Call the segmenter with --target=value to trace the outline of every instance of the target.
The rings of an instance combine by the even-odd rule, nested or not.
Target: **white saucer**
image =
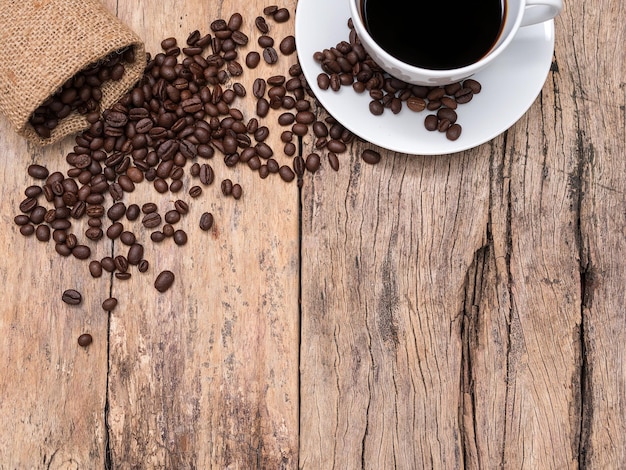
[[[314,52],[335,46],[341,40],[348,40],[349,31],[347,25],[350,14],[348,0],[300,0],[297,4],[295,23],[296,43],[299,59],[304,75],[319,101],[330,114],[355,134],[374,144],[387,149],[403,153],[423,155],[436,155],[453,153],[475,147],[492,139],[513,125],[530,107],[542,89],[551,65],[554,48],[554,24],[552,20],[541,24],[521,28],[509,47],[486,69],[474,76],[482,85],[482,91],[469,103],[460,106],[457,110],[459,123],[464,130],[457,141],[448,141],[443,133],[427,131],[422,123],[428,112],[414,113],[405,106],[399,114],[393,115],[388,109],[382,116],[374,116],[369,111],[368,106],[370,99],[368,93],[358,94],[349,87],[342,87],[341,91],[321,90],[317,85],[317,77],[322,68],[313,59]]]

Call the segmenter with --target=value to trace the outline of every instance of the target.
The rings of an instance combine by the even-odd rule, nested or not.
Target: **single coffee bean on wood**
[[[73,289],[68,289],[63,292],[62,297],[63,302],[70,305],[77,305],[81,303],[82,301],[82,295],[77,290]]]
[[[155,289],[162,293],[166,291],[171,287],[174,282],[176,276],[172,272],[168,270],[163,270],[165,271],[160,272],[156,278],[154,284]]]
[[[92,343],[93,339],[91,335],[87,333],[80,335],[77,340],[78,344],[82,347],[86,347],[88,346]]]

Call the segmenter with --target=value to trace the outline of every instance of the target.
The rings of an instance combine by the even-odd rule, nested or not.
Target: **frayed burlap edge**
[[[28,122],[32,112],[70,78],[83,69],[113,52],[130,46],[135,48],[135,63],[125,65],[126,69],[123,78],[118,82],[110,81],[102,86],[103,97],[100,106],[102,111],[111,106],[142,77],[145,66],[145,48],[141,39],[131,30],[95,0],[0,0],[0,38],[7,50],[15,53],[0,58],[0,112],[7,116],[17,132],[38,145],[47,145],[86,128],[88,124],[84,116],[74,113],[62,120],[47,139],[40,138]]]

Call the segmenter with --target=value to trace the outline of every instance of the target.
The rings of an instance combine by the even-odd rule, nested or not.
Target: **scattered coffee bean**
[[[86,333],[85,334],[81,334],[78,338],[77,343],[82,347],[86,347],[90,345],[92,343],[93,339],[91,335]]]
[[[212,214],[208,212],[204,212],[201,216],[199,224],[200,229],[204,231],[206,231],[210,230],[213,225],[214,219]]]
[[[172,237],[176,245],[181,246],[186,244],[188,240],[188,239],[187,235],[185,231],[179,229],[174,232],[173,237]]]
[[[118,303],[117,299],[113,297],[111,297],[106,299],[106,300],[102,302],[102,309],[105,311],[110,312],[114,310]]]
[[[361,157],[366,163],[371,164],[375,164],[379,163],[381,159],[381,155],[377,152],[371,149],[367,149],[362,152]]]
[[[166,291],[171,287],[174,282],[175,278],[174,274],[170,270],[165,270],[160,272],[156,278],[154,284],[155,289],[162,293]]]
[[[82,301],[82,295],[76,290],[72,289],[68,289],[63,292],[62,297],[62,301],[69,305],[79,305]]]

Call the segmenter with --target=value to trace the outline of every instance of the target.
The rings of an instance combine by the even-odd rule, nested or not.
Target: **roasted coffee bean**
[[[193,186],[189,189],[189,193],[190,197],[195,198],[199,197],[202,193],[202,188],[199,186]]]
[[[128,251],[127,260],[130,265],[138,265],[143,258],[144,252],[144,246],[138,243],[133,243],[130,247]]]
[[[372,114],[376,116],[381,115],[383,114],[384,110],[384,106],[381,101],[377,100],[371,100],[369,104],[369,109],[371,113]]]
[[[149,269],[149,263],[147,260],[143,259],[138,263],[138,268],[137,268],[139,272],[144,273]]]
[[[458,104],[463,104],[467,103],[472,100],[473,96],[473,93],[471,88],[465,88],[465,87],[458,90],[455,94],[455,99]]]
[[[64,257],[71,255],[72,251],[65,243],[56,243],[55,246],[55,251],[60,255]]]
[[[427,116],[426,117],[424,123],[426,129],[430,131],[433,131],[437,129],[438,123],[438,119],[436,115],[432,114]]]
[[[101,306],[104,311],[110,312],[115,309],[118,303],[117,299],[113,297],[110,297],[103,301]]]
[[[187,214],[189,212],[189,208],[188,204],[184,201],[179,199],[180,200],[175,201],[174,205],[176,211],[183,215]]]
[[[159,231],[153,231],[150,235],[151,240],[156,243],[159,243],[166,239],[166,235],[163,232]]]
[[[128,261],[126,257],[122,255],[119,255],[114,258],[114,262],[115,268],[118,272],[122,272],[123,273],[127,271],[129,266],[129,265]]]
[[[263,14],[271,16],[272,15],[278,10],[278,6],[274,5],[270,5],[263,8]]]
[[[266,47],[263,51],[263,57],[265,61],[267,64],[271,65],[275,64],[278,60],[278,55],[276,51],[273,47]]]
[[[333,152],[331,150],[328,154],[328,157],[329,163],[331,167],[334,171],[338,171],[339,169],[339,161],[337,155]]]
[[[288,182],[292,182],[295,177],[295,175],[293,171],[289,166],[285,165],[284,165],[279,168],[279,172],[278,172],[283,181]]]
[[[199,178],[201,183],[205,185],[210,185],[213,183],[214,179],[214,173],[212,167],[208,164],[202,164],[200,167]]]
[[[285,55],[290,55],[295,52],[296,48],[295,37],[292,35],[288,35],[280,42],[279,47],[280,52]]]
[[[210,230],[212,228],[214,220],[212,214],[208,212],[204,212],[201,216],[200,219],[199,226],[201,230],[206,231]]]
[[[447,139],[453,141],[457,140],[460,136],[462,132],[462,128],[461,127],[458,123],[453,123],[446,131],[446,135]]]
[[[441,105],[451,109],[457,109],[458,105],[458,104],[455,99],[452,98],[448,96],[445,96],[441,98]]]
[[[46,213],[47,215],[47,209],[42,206],[37,206],[29,213],[29,218],[32,223],[36,225],[42,223],[44,220]]]
[[[282,126],[292,125],[295,120],[295,117],[293,113],[287,112],[281,114],[278,118],[278,123]]]
[[[437,113],[437,117],[441,120],[446,119],[451,123],[449,124],[453,124],[456,122],[457,118],[457,113],[453,110],[449,108],[440,108]]]
[[[42,194],[43,190],[42,190],[41,186],[35,185],[31,185],[25,189],[24,194],[27,198],[35,198],[41,194]]]
[[[82,297],[81,293],[74,289],[66,289],[62,294],[62,301],[69,305],[79,305],[82,301]]]
[[[148,214],[150,213],[157,212],[158,210],[158,206],[154,203],[149,202],[142,205],[141,210],[144,214]]]
[[[115,264],[113,258],[109,256],[102,258],[100,261],[102,268],[106,271],[110,273],[114,271],[116,268],[115,269]]]
[[[170,210],[165,213],[164,219],[166,223],[171,224],[175,224],[179,222],[181,217],[180,213],[178,211],[174,210]]]
[[[91,240],[96,241],[101,239],[102,238],[104,234],[101,228],[97,227],[89,227],[85,232],[85,236]]]
[[[32,164],[28,166],[27,171],[28,175],[36,179],[42,179],[40,180],[46,179],[49,175],[49,170],[45,167],[41,165],[36,164]]]
[[[32,211],[38,205],[37,200],[38,199],[30,197],[25,199],[21,202],[19,206],[20,210],[24,213],[28,213]]]
[[[176,230],[173,235],[173,239],[175,244],[179,246],[183,246],[187,243],[188,239],[186,232],[182,230]]]
[[[463,82],[462,86],[463,88],[467,88],[471,90],[473,94],[477,94],[481,92],[482,87],[480,83],[474,79],[467,79]]]
[[[140,207],[136,204],[132,204],[127,207],[125,215],[126,215],[127,220],[132,221],[137,220],[141,213]]]
[[[77,343],[78,341],[79,346],[83,347],[87,347],[92,343],[93,339],[91,335],[86,333],[85,334],[81,334],[78,338]]]
[[[72,254],[75,258],[80,259],[82,260],[87,259],[91,256],[91,250],[88,246],[84,245],[76,245],[72,250]]]
[[[92,277],[97,278],[98,278],[102,276],[103,270],[101,262],[97,260],[92,260],[89,264],[89,270]]]
[[[365,149],[361,154],[361,156],[362,160],[369,164],[375,164],[379,163],[381,159],[381,154],[376,151],[372,149]]]
[[[232,196],[235,200],[239,200],[241,197],[243,192],[240,184],[237,183],[233,185],[231,192]]]
[[[260,141],[255,145],[255,149],[258,156],[264,159],[267,159],[273,156],[273,151],[271,147],[264,142]]]
[[[37,227],[35,231],[35,235],[38,240],[44,242],[46,242],[50,240],[51,234],[49,226],[48,226],[44,224],[37,226]]]
[[[142,222],[143,226],[146,228],[154,228],[160,225],[162,220],[160,215],[156,212],[152,212],[152,213],[147,214],[143,217]]]
[[[175,280],[175,276],[172,272],[168,270],[163,270],[165,271],[160,272],[156,278],[154,284],[154,286],[157,291],[162,293],[168,290],[173,284]]]
[[[253,94],[255,97],[260,99],[264,96],[266,89],[266,82],[264,79],[259,77],[254,80],[253,85]]]
[[[269,173],[278,173],[279,171],[280,166],[278,162],[274,159],[273,158],[269,158],[266,163],[266,166]]]
[[[174,227],[170,224],[165,224],[163,227],[162,231],[165,236],[168,237],[172,237],[175,231]]]
[[[328,90],[330,86],[330,78],[328,74],[324,73],[320,73],[317,77],[317,84],[320,89],[324,90]]]
[[[304,158],[298,155],[293,160],[293,169],[295,173],[299,178],[303,176],[305,168],[305,163]]]
[[[21,226],[28,224],[30,221],[29,217],[27,215],[21,214],[16,216],[15,215],[14,220],[15,224]]]
[[[451,126],[451,122],[447,119],[441,119],[438,121],[437,130],[440,132],[446,132],[449,127]]]
[[[294,156],[297,150],[297,149],[294,143],[290,142],[289,142],[284,145],[283,150],[286,156]]]
[[[233,184],[231,180],[229,179],[224,179],[221,183],[221,190],[223,195],[226,196],[230,196],[232,192]]]
[[[290,18],[290,13],[288,9],[286,8],[279,8],[274,12],[272,16],[274,20],[278,23],[280,23],[287,22]]]
[[[336,139],[331,139],[333,140],[328,141],[327,146],[328,150],[335,153],[341,153],[345,152],[347,148],[345,144],[341,141]]]
[[[314,173],[319,169],[320,165],[320,156],[316,153],[312,153],[307,156],[305,164],[306,168],[309,172]]]
[[[134,233],[130,231],[124,231],[120,234],[119,238],[121,242],[125,245],[129,246],[135,243],[136,239],[136,237]]]
[[[269,31],[269,27],[266,21],[262,16],[259,16],[255,18],[255,25],[259,31],[263,34],[267,34]]]
[[[107,216],[110,220],[115,221],[119,220],[125,215],[126,211],[126,205],[122,202],[117,202],[110,207],[107,212]]]
[[[256,109],[256,115],[262,118],[266,117],[269,112],[270,107],[270,103],[264,98],[260,98],[257,100]]]
[[[422,98],[415,96],[411,96],[407,101],[407,107],[411,110],[415,112],[420,112],[426,109],[426,101]]]
[[[272,47],[274,44],[274,40],[271,36],[265,35],[260,35],[258,39],[258,44],[261,48],[265,48]]]

